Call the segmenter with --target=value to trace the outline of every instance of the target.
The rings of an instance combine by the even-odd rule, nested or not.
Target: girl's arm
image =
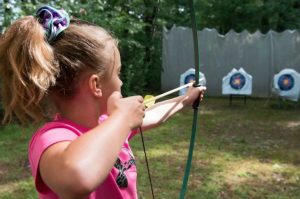
[[[60,142],[49,147],[42,155],[39,164],[39,170],[43,180],[60,198],[67,199],[71,199],[84,198],[101,184],[105,179],[111,170],[119,154],[121,148],[131,129],[141,125],[144,114],[142,101],[143,101],[142,97],[128,97],[116,101],[115,106],[117,106],[111,113],[107,120],[84,134],[73,141]]]
[[[200,100],[202,100],[206,87],[202,87],[193,88],[195,87],[190,87],[185,95],[176,97],[168,100],[163,101],[153,105],[145,111],[145,116],[143,120],[142,129],[143,131],[156,127],[160,125],[167,120],[173,115],[184,107],[190,105],[192,105],[195,100],[200,96]]]

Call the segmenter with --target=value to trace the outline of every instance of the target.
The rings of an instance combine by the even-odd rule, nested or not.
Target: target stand
[[[231,107],[232,103],[232,102],[234,98],[238,98],[238,99],[242,98],[244,102],[244,105],[246,105],[247,97],[247,95],[240,95],[230,94],[229,97],[229,104]]]

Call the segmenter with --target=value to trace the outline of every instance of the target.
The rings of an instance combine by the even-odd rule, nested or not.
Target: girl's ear
[[[102,88],[100,82],[100,77],[98,75],[94,74],[92,74],[89,78],[89,87],[95,97],[102,97]]]

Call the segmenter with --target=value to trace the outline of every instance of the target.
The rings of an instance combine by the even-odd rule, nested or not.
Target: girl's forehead
[[[107,53],[106,51],[107,61],[108,61],[107,64],[108,67],[107,68],[108,76],[110,76],[114,73],[115,73],[119,71],[121,66],[120,54],[118,49],[116,45],[112,42],[110,42],[110,44],[106,46]]]
[[[104,48],[99,50],[100,56],[101,56],[106,60],[107,64],[113,63],[118,58],[119,52],[116,46],[112,40],[109,40],[104,43],[105,47]]]
[[[114,66],[115,70],[119,71],[121,67],[121,62],[120,53],[117,47],[115,45],[114,50],[114,57],[113,55],[114,59],[113,57],[114,61],[112,62],[114,62]]]

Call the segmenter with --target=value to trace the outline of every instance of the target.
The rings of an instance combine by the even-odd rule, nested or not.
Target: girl
[[[2,96],[5,113],[4,122],[10,122],[15,115],[24,125],[31,122],[46,121],[50,114],[49,110],[55,109],[56,115],[33,134],[29,147],[29,157],[31,168],[39,198],[46,199],[62,198],[67,199],[85,198],[94,199],[102,199],[137,198],[135,161],[128,142],[138,132],[137,128],[141,126],[145,130],[158,126],[186,105],[191,105],[199,96],[203,97],[204,87],[190,88],[186,95],[174,98],[157,104],[146,110],[141,96],[135,96],[123,98],[120,93],[122,82],[119,77],[121,66],[121,62],[116,40],[104,29],[80,20],[70,21],[67,13],[48,6],[44,6],[38,10],[36,16],[27,16],[16,21],[7,29],[0,42],[0,59],[2,86]],[[45,104],[52,105],[45,108]]]

